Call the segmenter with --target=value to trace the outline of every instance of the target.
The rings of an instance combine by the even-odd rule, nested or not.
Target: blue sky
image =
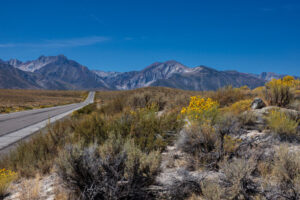
[[[278,0],[191,0],[106,0],[90,1],[45,0],[33,1],[1,0],[0,25],[0,58],[4,60],[15,58],[25,61],[35,59],[41,55],[53,55],[62,54],[91,68],[108,71],[120,71],[139,70],[156,61],[176,60],[190,67],[205,65],[221,70],[227,70],[231,69],[246,72],[259,73],[263,71],[270,71],[287,74],[300,75],[300,1]]]

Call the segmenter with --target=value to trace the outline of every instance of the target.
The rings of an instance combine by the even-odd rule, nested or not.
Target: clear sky
[[[246,72],[259,73],[263,71],[270,71],[287,74],[300,75],[300,0],[293,0],[189,0],[94,0],[71,1],[63,0],[40,0],[34,1],[26,0],[0,0],[0,58],[4,60],[15,58],[25,61],[35,59],[41,55],[52,55],[63,54],[93,69],[109,71],[120,71],[139,70],[156,61],[176,60],[190,67],[205,65],[221,70],[227,70],[231,69]]]

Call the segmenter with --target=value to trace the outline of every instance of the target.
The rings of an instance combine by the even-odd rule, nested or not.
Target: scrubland
[[[0,113],[7,113],[38,108],[42,108],[74,103],[82,102],[87,96],[88,92],[84,91],[61,91],[55,90],[57,91],[51,90],[31,90],[9,89],[0,89]]]
[[[205,199],[209,200],[220,199],[300,199],[300,159],[299,126],[300,112],[299,81],[288,76],[283,79],[271,81],[262,87],[251,90],[247,87],[235,88],[228,86],[217,91],[197,92],[158,87],[153,87],[127,91],[113,91],[97,92],[95,103],[73,113],[71,118],[56,123],[48,127],[48,133],[35,135],[30,141],[22,143],[7,156],[0,161],[0,169],[10,170],[14,177],[7,180],[0,177],[0,181],[5,189],[1,191],[2,197],[10,193],[6,198],[14,197],[26,199],[24,193],[30,193],[36,199],[44,198],[42,189],[32,190],[32,188],[45,188],[39,185],[52,176],[56,177],[52,194],[54,199],[180,199],[196,200]],[[266,104],[256,109],[252,102],[257,96]],[[32,187],[28,190],[24,185],[31,180]]]

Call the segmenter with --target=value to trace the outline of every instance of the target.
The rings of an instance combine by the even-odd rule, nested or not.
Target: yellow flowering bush
[[[9,187],[10,183],[16,179],[17,175],[18,174],[10,170],[4,169],[0,169],[0,198],[4,196],[5,195],[6,195],[8,187]]]
[[[232,112],[234,114],[240,114],[245,111],[250,110],[251,105],[252,101],[251,99],[247,99],[245,100],[241,100],[234,103],[228,107],[227,107],[224,109],[223,110],[228,112]]]
[[[277,85],[279,85],[293,87],[297,86],[299,84],[299,80],[295,80],[294,77],[290,76],[286,76],[281,79],[273,79],[266,84],[267,87],[273,87]]]
[[[270,82],[266,83],[265,93],[265,97],[267,101],[268,101],[270,105],[285,106],[289,104],[293,98],[293,95],[291,91],[291,88],[295,88],[299,87],[300,83],[300,81],[299,80],[295,80],[294,77],[290,76],[285,76],[284,78],[280,79],[272,79]]]
[[[203,98],[200,96],[193,96],[190,98],[190,102],[188,107],[183,107],[181,111],[181,114],[187,115],[187,116],[189,120],[204,121],[204,120],[207,121],[207,120],[213,122],[216,118],[217,117],[219,104],[215,101],[210,98]]]

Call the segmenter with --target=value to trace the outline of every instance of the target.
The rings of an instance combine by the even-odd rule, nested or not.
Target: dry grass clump
[[[300,111],[300,100],[298,99],[299,100],[295,100],[288,105],[288,108],[293,109],[299,111]]]
[[[201,190],[202,194],[201,195],[193,193],[187,200],[216,200],[225,199],[224,196],[224,190],[218,182],[210,180],[203,180],[201,183]]]
[[[234,153],[237,149],[241,143],[243,141],[240,139],[234,138],[228,135],[225,135],[224,138],[224,150],[225,154],[230,155]]]
[[[287,145],[281,145],[277,151],[276,154],[272,171],[272,176],[268,179],[270,179],[270,183],[274,182],[272,183],[276,186],[273,190],[277,191],[270,194],[271,199],[276,199],[280,198],[289,199],[300,199],[300,155],[299,151],[290,151]]]
[[[138,94],[140,93],[135,94],[129,98],[128,103],[131,108],[144,108],[153,104],[156,104],[158,108],[159,111],[163,110],[165,106],[167,103],[167,99],[164,97],[159,95],[154,97],[152,96],[154,95],[149,92],[144,92],[146,93]]]
[[[29,90],[7,89],[0,89],[0,113],[6,113],[24,110],[39,108],[51,107],[54,106],[67,104],[76,103],[83,101],[87,96],[89,92],[81,91],[62,91],[40,90]]]
[[[202,188],[203,198],[201,199],[210,200],[219,200],[223,198],[224,190],[220,185],[220,184],[214,181],[208,180],[206,180],[202,182]],[[195,200],[198,198],[196,197],[195,197]],[[200,197],[198,197],[199,199],[200,200]],[[192,197],[191,200],[193,199]]]
[[[40,176],[38,175],[32,180],[24,180],[21,184],[20,186],[21,188],[20,192],[19,197],[20,200],[37,200],[41,199],[41,191]]]
[[[221,107],[228,106],[238,101],[248,99],[252,97],[251,91],[239,88],[233,88],[232,86],[229,86],[221,88],[214,92],[206,92],[208,93],[204,95],[207,96],[211,98],[216,101],[218,101]]]

